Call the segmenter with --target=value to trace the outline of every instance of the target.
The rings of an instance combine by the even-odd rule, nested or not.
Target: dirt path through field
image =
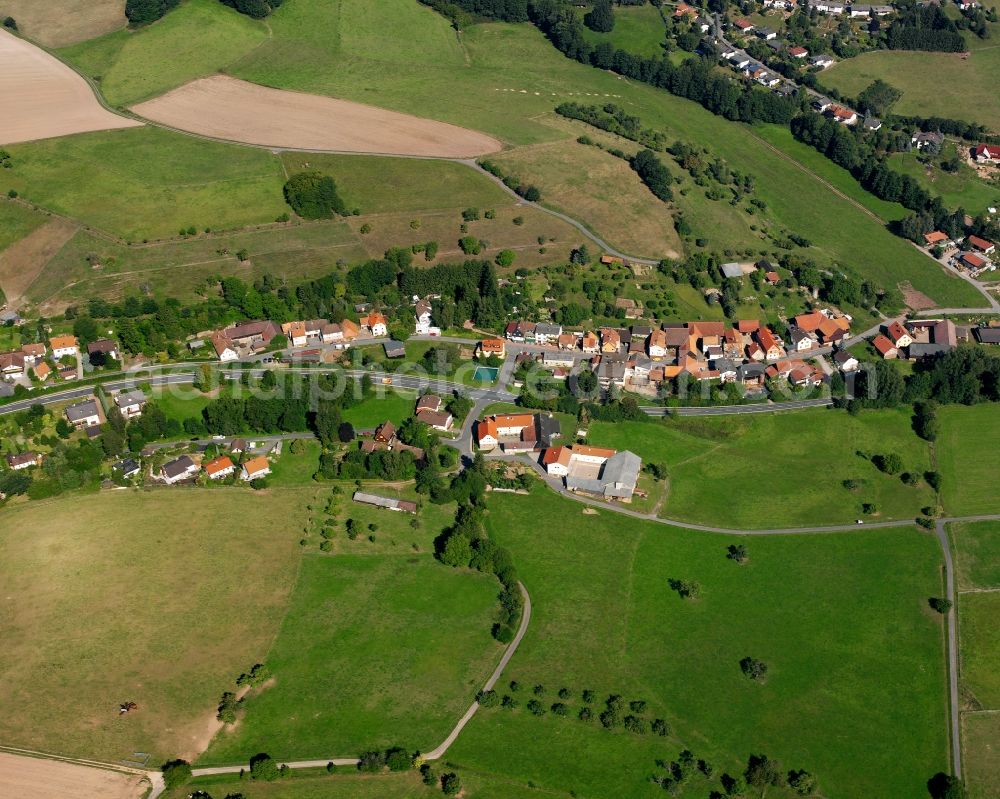
[[[15,306],[47,264],[62,248],[77,231],[79,226],[68,220],[56,217],[51,219],[24,238],[0,252],[0,287],[11,305]]]
[[[132,110],[137,114],[159,124],[208,137],[276,148],[366,153],[377,153],[449,158],[471,158],[501,149],[501,143],[490,136],[461,127],[345,100],[264,87],[225,76],[213,76],[192,81],[162,96],[135,106]]]
[[[147,787],[140,776],[55,760],[46,760],[0,752],[0,796],[21,799],[114,799],[138,799]]]
[[[140,122],[113,114],[101,106],[87,82],[65,64],[34,45],[0,29],[0,100],[2,107],[0,114],[0,145],[50,138],[76,133],[139,126]]]

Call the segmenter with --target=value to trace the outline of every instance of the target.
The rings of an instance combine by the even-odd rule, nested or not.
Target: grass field
[[[288,613],[267,660],[277,684],[248,701],[244,717],[233,732],[220,735],[202,760],[206,763],[245,761],[256,752],[267,751],[277,758],[344,756],[396,744],[427,750],[439,743],[461,715],[498,658],[501,647],[489,636],[497,586],[493,579],[477,573],[457,573],[425,555],[372,557],[343,555],[338,557],[306,556]]]
[[[968,799],[998,799],[1000,792],[997,776],[1000,770],[1000,714],[964,714],[962,718],[963,730],[963,775]]]
[[[987,521],[983,522],[952,524],[950,530],[956,558],[957,581],[959,589],[991,589],[1000,588],[1000,522]]]
[[[154,763],[207,745],[218,698],[239,673],[263,657],[276,634],[294,581],[299,557],[295,521],[301,514],[299,492],[256,493],[190,490],[144,493],[112,492],[34,503],[1,511],[3,534],[0,538],[0,589],[6,598],[2,626],[6,653],[0,672],[10,702],[0,722],[0,735],[8,744],[113,761],[133,758],[133,752],[149,752]],[[120,719],[116,708],[123,701],[136,701],[138,710]],[[247,612],[251,586],[253,613]]]
[[[584,27],[586,39],[596,45],[605,42],[610,42],[613,46],[638,55],[649,56],[664,55],[663,45],[666,39],[666,28],[660,10],[649,4],[636,6],[616,6],[614,10],[615,28],[609,33],[599,33]]]
[[[488,525],[501,542],[510,548],[535,606],[531,626],[508,670],[524,687],[517,696],[521,711],[489,710],[472,721],[447,757],[458,766],[533,783],[539,791],[588,797],[664,795],[648,779],[658,758],[672,759],[685,745],[714,764],[716,773],[738,773],[750,752],[765,752],[789,768],[807,768],[818,776],[824,797],[921,796],[927,777],[946,765],[945,700],[941,620],[926,609],[926,597],[939,589],[940,555],[932,536],[905,531],[870,531],[855,535],[786,537],[746,540],[751,560],[741,568],[725,558],[725,546],[741,539],[678,531],[605,512],[586,514],[580,506],[539,489],[530,496],[494,496]],[[596,691],[598,710],[609,692],[648,702],[646,718],[664,717],[674,730],[668,739],[604,730],[575,720],[583,688]],[[569,718],[534,717],[523,710],[534,684],[543,684],[546,706],[563,686],[571,691]],[[736,662],[749,653],[770,665],[765,685],[748,682]],[[696,579],[703,587],[700,599],[686,603],[668,588],[667,578]],[[696,778],[680,795],[700,798],[719,786]]]
[[[992,403],[973,406],[950,405],[940,409],[941,429],[936,445],[936,449],[942,480],[941,496],[945,509],[951,515],[968,515],[1000,512],[1000,500],[993,477],[1000,464],[1000,406]]]
[[[892,108],[894,113],[957,118],[978,122],[994,130],[1000,129],[1000,98],[995,90],[994,77],[1000,65],[1000,50],[994,47],[975,48],[966,58],[959,54],[880,50],[842,61],[822,74],[821,83],[839,90],[848,96],[855,97],[874,80],[883,79],[902,92],[902,97]]]
[[[405,390],[390,390],[382,397],[372,397],[344,411],[343,415],[344,421],[350,422],[355,428],[360,430],[373,428],[387,420],[391,421],[398,426],[406,419],[413,415],[417,397],[416,392]]]
[[[881,519],[913,518],[924,505],[933,504],[933,493],[923,481],[917,488],[904,485],[898,476],[884,475],[856,452],[900,453],[905,469],[921,474],[930,467],[926,446],[910,429],[910,414],[900,411],[865,412],[853,417],[824,410],[725,418],[681,419],[670,422],[591,423],[588,438],[591,444],[635,451],[646,461],[667,463],[670,476],[669,494],[660,514],[666,517],[706,524],[758,528],[845,523],[861,516],[861,503],[876,502]],[[854,492],[841,486],[847,478],[863,482]]]
[[[197,788],[218,797],[240,794],[247,799],[440,799],[442,792],[438,786],[425,786],[416,771],[378,775],[359,774],[352,769],[345,768],[331,776],[321,771],[295,771],[291,778],[270,783],[234,779],[232,775],[199,778],[175,791],[164,794],[164,799],[188,799],[190,793]],[[475,799],[538,799],[538,791],[502,777],[461,772],[464,795]],[[443,764],[438,771],[448,771],[449,767]]]
[[[269,222],[288,210],[282,195],[283,176],[280,164],[268,152],[209,142],[155,128],[135,128],[117,131],[79,135],[7,147],[14,159],[15,167],[0,174],[0,190],[16,189],[22,197],[54,211],[133,240],[173,236],[186,227],[224,229]]]
[[[334,177],[340,193],[348,207],[358,207],[364,216],[408,210],[417,215],[421,212],[474,207],[482,210],[514,204],[514,199],[488,178],[464,165],[444,161],[349,155],[302,154],[286,152],[280,157],[288,174],[309,170],[319,170]]]
[[[60,54],[85,74],[97,82],[104,97],[113,106],[123,108],[158,95],[196,78],[215,73],[264,42],[268,36],[267,26],[214,0],[185,0],[183,5],[152,24],[135,31],[120,30],[101,38],[66,48]]]
[[[890,162],[897,171],[911,176],[916,179],[928,190],[941,196],[946,206],[953,208],[961,207],[973,215],[985,213],[988,207],[996,206],[1000,201],[1000,186],[991,185],[979,179],[975,170],[963,161],[957,173],[949,173],[939,167],[941,159],[949,159],[956,154],[956,146],[948,142],[945,147],[943,155],[934,159],[931,166],[927,167],[918,160],[916,153],[896,153],[890,156]],[[960,154],[963,159],[968,153],[964,146]]]
[[[962,690],[967,702],[977,709],[1000,710],[1000,673],[997,669],[997,664],[1000,660],[1000,626],[996,623],[1000,615],[1000,593],[996,592],[964,593],[959,599],[961,667]]]
[[[267,479],[268,487],[294,487],[315,485],[313,478],[318,469],[321,448],[318,441],[307,440],[302,443],[302,452],[293,452],[293,445],[291,441],[284,441],[282,447],[282,455],[272,462],[271,474]]]
[[[0,251],[26,236],[46,221],[44,216],[25,206],[11,202],[0,202]]]
[[[655,258],[680,256],[683,248],[674,226],[671,206],[653,196],[626,162],[590,146],[568,141],[521,148],[489,159],[505,167],[506,171],[529,180],[541,189],[544,204],[587,223],[601,238],[620,250],[634,255]]]

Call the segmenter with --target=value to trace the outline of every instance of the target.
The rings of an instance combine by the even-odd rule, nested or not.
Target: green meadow
[[[951,538],[956,558],[957,579],[959,590],[992,589],[1000,589],[1000,521],[982,521],[984,522],[956,523],[950,525]]]
[[[952,405],[940,408],[941,429],[935,447],[942,480],[941,496],[947,514],[959,516],[989,513],[1000,513],[1000,496],[996,489],[995,476],[1000,465],[1000,405],[987,403],[973,406]]]
[[[650,4],[630,6],[614,6],[615,25],[611,33],[599,33],[584,27],[586,39],[594,44],[609,42],[615,47],[643,56],[663,55],[666,38],[666,27],[660,9]],[[672,7],[665,7],[664,13],[672,13]]]
[[[185,0],[183,5],[152,24],[134,31],[122,29],[100,38],[64,48],[59,54],[95,81],[109,104],[123,108],[161,94],[193,79],[215,73],[264,42],[269,34],[266,24],[239,13],[215,0]]]
[[[926,779],[948,763],[941,619],[926,610],[927,596],[940,589],[940,552],[932,536],[907,530],[874,530],[847,534],[742,538],[683,531],[586,508],[539,488],[529,496],[493,496],[490,501],[489,529],[512,553],[533,602],[532,623],[502,682],[501,693],[513,694],[519,709],[489,709],[473,719],[447,756],[453,764],[477,773],[502,775],[554,795],[653,797],[663,792],[648,780],[660,758],[672,760],[683,747],[714,764],[714,779],[695,778],[678,795],[702,798],[717,786],[720,773],[739,774],[750,752],[765,752],[788,768],[805,768],[817,775],[824,797],[921,796]],[[668,738],[627,732],[577,720],[584,688],[595,692],[595,717],[609,693],[645,702],[644,719],[664,718],[672,729]],[[537,684],[546,709],[566,687],[569,715],[536,717],[525,710]],[[737,662],[748,654],[769,664],[766,681],[755,683],[742,676]],[[696,580],[702,588],[696,600],[682,600],[669,586],[670,579]],[[725,557],[728,544],[745,543],[750,559],[743,567]],[[508,680],[519,682],[520,691],[510,691]]]
[[[769,528],[849,523],[862,516],[861,504],[876,503],[878,515],[869,520],[914,518],[923,506],[934,503],[933,491],[921,480],[917,486],[906,486],[899,477],[882,474],[865,455],[899,453],[907,470],[921,475],[931,467],[926,445],[912,431],[908,411],[867,411],[855,417],[822,409],[799,412],[706,418],[680,418],[666,422],[591,423],[588,438],[591,444],[635,451],[645,460],[667,464],[670,488],[660,514],[666,518],[719,526]],[[843,480],[857,480],[856,488],[843,487]]]
[[[1000,673],[997,669],[997,664],[1000,660],[1000,626],[996,623],[1000,615],[1000,592],[964,593],[959,598],[959,622],[961,664],[960,671],[963,694],[967,703],[974,709],[1000,710]]]
[[[454,571],[424,554],[380,556],[305,556],[289,608],[266,662],[275,676],[275,684],[249,699],[242,719],[231,732],[222,732],[199,762],[203,764],[243,762],[262,750],[278,758],[350,757],[368,749],[402,745],[410,749],[432,749],[448,734],[498,660],[502,647],[489,635],[498,591],[495,579],[478,573]]]

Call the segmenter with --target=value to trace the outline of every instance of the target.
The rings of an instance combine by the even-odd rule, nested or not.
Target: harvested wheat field
[[[48,47],[61,47],[90,39],[125,27],[127,21],[124,13],[126,0],[0,0],[0,18],[13,17],[22,33]]]
[[[0,752],[0,796],[24,799],[138,799],[148,787],[148,782],[140,776],[62,761],[41,759]]]
[[[24,238],[0,252],[0,287],[10,304],[15,306],[41,271],[79,229],[77,224],[68,220],[55,217],[30,233]]]
[[[3,99],[3,112],[0,116],[0,145],[57,137],[76,133],[137,126],[141,123],[112,114],[100,105],[86,81],[67,66],[41,49],[4,31],[0,31],[0,95]]]
[[[344,100],[264,87],[225,76],[214,76],[193,81],[160,97],[134,106],[132,110],[143,117],[174,128],[215,138],[271,147],[310,150],[458,158],[471,158],[499,150],[502,143],[487,135],[457,126]]]

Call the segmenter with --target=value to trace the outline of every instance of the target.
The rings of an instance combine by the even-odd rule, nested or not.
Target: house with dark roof
[[[169,485],[188,479],[196,475],[199,470],[198,465],[187,455],[183,455],[175,459],[166,463],[161,467],[160,474],[162,480]]]
[[[65,413],[67,420],[76,427],[89,427],[99,425],[102,421],[102,415],[100,407],[96,399],[90,399],[70,406],[66,408]]]

